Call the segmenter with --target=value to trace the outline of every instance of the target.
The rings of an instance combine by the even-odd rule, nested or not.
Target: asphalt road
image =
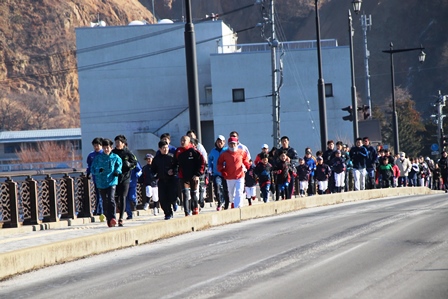
[[[400,197],[337,205],[298,211],[293,213],[214,228],[123,250],[113,252],[25,274],[0,283],[0,298],[220,298],[407,298],[448,298],[448,195]]]

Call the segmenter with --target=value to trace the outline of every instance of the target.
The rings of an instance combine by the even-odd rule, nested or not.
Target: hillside
[[[38,129],[65,127],[79,127],[79,105],[78,82],[76,69],[75,40],[75,27],[88,26],[99,18],[109,25],[124,25],[135,19],[151,19],[152,14],[137,1],[123,0],[96,1],[90,0],[32,0],[6,0],[0,2],[0,107],[2,114],[0,121],[0,130],[15,130]]]
[[[79,100],[76,62],[75,27],[86,26],[100,19],[110,25],[125,25],[134,20],[146,20],[152,23],[152,0],[33,0],[0,0],[0,107],[2,114],[0,120],[0,130],[15,130],[38,129],[79,126]],[[372,15],[373,25],[368,33],[372,101],[374,105],[383,107],[390,96],[390,75],[389,56],[380,51],[387,50],[392,40],[396,48],[418,47],[421,43],[426,49],[427,60],[422,66],[417,63],[417,52],[403,53],[394,55],[395,65],[396,85],[408,89],[421,112],[431,114],[429,104],[439,89],[448,95],[448,35],[444,32],[448,25],[448,2],[441,0],[428,1],[408,0],[404,6],[401,0],[365,0],[362,7],[365,12]],[[262,20],[262,6],[253,4],[255,0],[192,0],[193,19],[198,20],[204,18],[206,14],[216,13],[238,33],[239,43],[263,42],[260,29],[254,26]],[[278,32],[280,40],[315,39],[314,0],[276,0]],[[340,45],[348,45],[347,13],[352,1],[321,0],[320,8],[322,38],[337,38]],[[358,16],[354,16],[355,35],[354,39],[357,88],[360,95],[364,99],[364,80],[363,41]],[[180,21],[184,14],[184,0],[154,0],[155,15],[158,19],[167,18]]]

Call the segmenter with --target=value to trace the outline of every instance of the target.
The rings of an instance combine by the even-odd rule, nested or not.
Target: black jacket
[[[120,149],[122,150],[115,148],[111,151],[118,155],[122,160],[122,174],[119,175],[118,180],[119,184],[125,182],[130,182],[131,174],[132,169],[136,167],[137,163],[137,160],[135,156],[129,149],[125,147],[126,148]]]
[[[164,181],[177,178],[176,177],[177,171],[177,169],[174,163],[174,155],[170,153],[169,153],[165,155],[161,154],[155,156],[153,160],[151,165],[151,169],[155,175],[157,175],[158,179]],[[169,176],[168,172],[171,168],[173,170],[173,174]]]

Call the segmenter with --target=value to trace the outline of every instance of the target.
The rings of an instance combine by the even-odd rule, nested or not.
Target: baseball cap
[[[228,139],[228,143],[238,143],[238,138],[236,137],[231,137]]]
[[[225,141],[225,137],[222,135],[218,135],[217,139],[215,140],[219,140],[218,139],[222,141]]]
[[[324,159],[320,156],[319,156],[315,159],[319,160],[323,160]]]
[[[155,157],[151,154],[146,154],[145,159],[152,159]]]
[[[340,150],[336,150],[335,153],[341,154],[341,151]]]
[[[264,148],[268,149],[270,147],[266,144],[264,144],[260,147],[263,149]]]
[[[307,150],[305,154],[312,154],[312,152],[308,150],[308,152]]]

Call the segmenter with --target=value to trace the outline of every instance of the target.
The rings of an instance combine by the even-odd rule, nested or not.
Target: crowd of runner
[[[169,133],[162,134],[155,155],[149,153],[145,155],[146,165],[141,167],[136,157],[127,147],[127,141],[124,135],[115,136],[115,149],[112,140],[105,138],[95,138],[92,143],[94,149],[87,158],[87,175],[92,177],[96,193],[96,206],[93,212],[106,220],[109,226],[122,225],[125,210],[130,220],[136,204],[136,186],[139,181],[144,187],[144,210],[150,209],[151,204],[156,216],[162,208],[166,220],[170,220],[181,202],[185,216],[198,215],[203,204],[205,189],[208,183],[212,185],[212,197],[216,203],[216,210],[242,207],[246,201],[250,206],[255,199],[265,202],[290,199],[293,195],[301,197],[379,188],[390,188],[406,186],[419,186],[439,190],[447,190],[448,162],[447,153],[443,152],[441,158],[435,162],[427,157],[407,157],[404,151],[393,156],[390,151],[381,147],[371,145],[368,137],[357,138],[354,146],[350,147],[342,142],[329,140],[326,149],[314,152],[310,147],[305,148],[302,155],[290,146],[288,136],[281,137],[280,147],[269,148],[268,144],[263,144],[253,160],[248,148],[241,142],[236,131],[230,132],[229,137],[218,135],[213,148],[208,154],[202,144],[198,142],[195,132],[191,130],[181,137],[178,149],[171,145],[171,137]],[[115,216],[118,211],[118,223]]]

